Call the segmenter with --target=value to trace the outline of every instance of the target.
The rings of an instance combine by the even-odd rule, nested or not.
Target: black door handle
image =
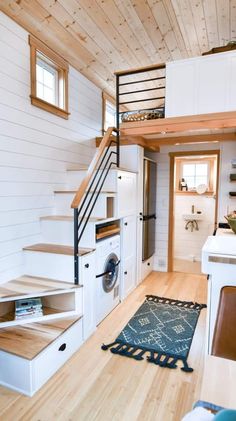
[[[83,266],[85,266],[85,268],[89,268],[89,264],[87,263]]]
[[[122,179],[122,177],[120,176],[118,176],[118,179]]]
[[[123,224],[126,226],[129,224],[126,222]]]
[[[64,351],[66,348],[66,343],[63,343],[59,348],[58,350],[60,351]]]
[[[124,274],[127,275],[127,271],[125,271]]]

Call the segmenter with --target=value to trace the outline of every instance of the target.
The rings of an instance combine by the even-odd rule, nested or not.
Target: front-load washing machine
[[[119,304],[120,300],[120,236],[118,235],[102,240],[97,243],[96,254],[96,298],[95,302],[96,320],[97,325]]]

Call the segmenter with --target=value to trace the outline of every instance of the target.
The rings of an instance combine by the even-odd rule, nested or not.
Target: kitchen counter
[[[218,229],[216,235],[208,237],[202,249],[202,272],[208,275],[208,292],[207,315],[207,353],[211,355],[212,338],[213,340],[214,329],[221,289],[225,286],[236,286],[236,235],[230,230],[226,229]]]
[[[233,235],[227,234],[222,234],[224,235],[209,236],[205,243],[203,247],[202,252],[207,254],[222,255],[236,256],[236,235],[232,234]],[[204,273],[208,273],[208,266],[206,272],[204,270]],[[205,267],[203,263],[203,270],[204,268]]]
[[[227,237],[230,236],[235,236],[236,239],[236,234],[234,234],[234,232],[230,229],[218,228],[216,232],[216,236],[226,235]]]
[[[236,401],[235,397],[236,383],[236,361],[220,358],[212,356],[206,356],[204,367],[203,378],[201,389],[200,399],[226,408],[236,409]]]

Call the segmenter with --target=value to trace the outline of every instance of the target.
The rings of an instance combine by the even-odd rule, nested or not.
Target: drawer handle
[[[122,177],[120,176],[118,176],[118,179],[122,179]]]
[[[85,268],[89,268],[89,264],[87,264],[89,263],[85,264]]]
[[[127,275],[127,271],[125,271],[124,274]]]
[[[66,343],[63,343],[59,348],[58,350],[60,351],[64,351],[66,348]]]

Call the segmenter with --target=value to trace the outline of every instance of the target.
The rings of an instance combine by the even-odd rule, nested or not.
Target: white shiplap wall
[[[156,251],[154,257],[154,270],[167,271],[168,249],[168,235],[169,201],[169,152],[182,151],[220,149],[221,156],[220,161],[219,199],[218,208],[218,221],[227,222],[223,219],[226,212],[236,209],[236,198],[229,198],[229,191],[235,190],[235,184],[229,181],[229,176],[230,172],[235,172],[231,167],[231,160],[236,157],[236,141],[229,141],[209,144],[171,146],[162,147],[160,153],[152,154],[152,158],[157,161],[157,200],[156,211],[157,215],[156,228]]]
[[[188,260],[194,260],[201,261],[201,250],[208,236],[212,234],[214,230],[215,212],[215,200],[212,196],[202,195],[181,195],[175,194],[174,203],[174,210],[175,208],[174,217],[174,258]],[[183,218],[183,214],[190,213],[193,205],[195,210],[196,211],[202,211],[202,218],[198,223],[199,231],[194,229],[192,233],[190,227],[186,231],[185,226],[186,222]]]
[[[40,230],[39,217],[53,213],[54,196],[53,192],[55,188],[60,189],[65,183],[65,169],[73,168],[80,164],[86,164],[90,162],[95,150],[94,138],[100,134],[102,109],[101,91],[77,71],[70,67],[69,74],[69,110],[71,114],[68,121],[39,109],[30,104],[30,52],[28,44],[28,33],[0,11],[0,282],[6,281],[23,273],[22,256],[21,247],[40,241]]]

